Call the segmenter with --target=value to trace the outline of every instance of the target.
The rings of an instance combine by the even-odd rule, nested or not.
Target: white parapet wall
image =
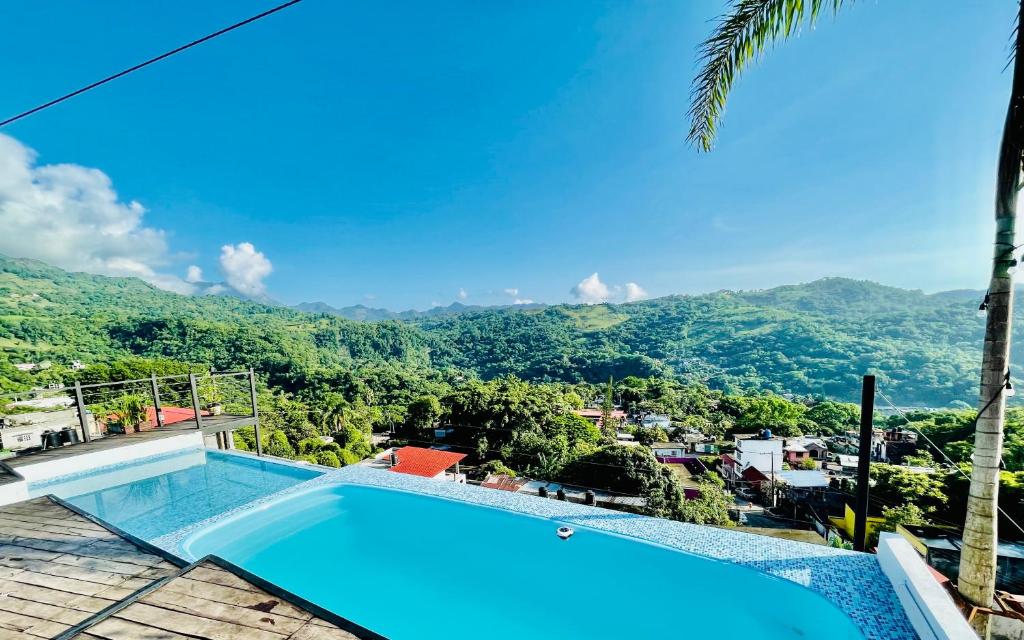
[[[78,473],[171,452],[204,446],[201,432],[197,430],[184,432],[180,435],[142,441],[102,450],[44,461],[37,464],[26,464],[18,467],[17,472],[29,483],[46,481],[61,476]]]
[[[930,572],[923,559],[905,538],[895,533],[881,533],[877,556],[881,568],[891,582],[914,628],[921,640],[977,640],[977,636],[949,595]]]

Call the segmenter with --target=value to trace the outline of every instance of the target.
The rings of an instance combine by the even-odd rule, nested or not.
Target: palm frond
[[[776,39],[785,39],[796,33],[805,20],[810,25],[814,24],[823,8],[830,7],[834,14],[845,0],[734,0],[730,11],[719,19],[714,33],[701,44],[699,59],[704,65],[693,82],[690,108],[688,113],[691,123],[688,140],[702,151],[710,151],[720,122],[729,93],[736,79],[754,58]]]

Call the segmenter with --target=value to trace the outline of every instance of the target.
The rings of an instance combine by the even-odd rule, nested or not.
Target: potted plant
[[[145,401],[141,396],[134,394],[128,394],[117,399],[114,404],[114,413],[116,421],[123,429],[126,434],[130,428],[136,433],[141,431],[141,425],[146,422],[148,418]]]

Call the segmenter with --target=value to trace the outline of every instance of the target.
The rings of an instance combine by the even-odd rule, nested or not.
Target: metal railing
[[[88,442],[105,434],[121,434],[166,428],[176,424],[182,429],[195,428],[207,435],[214,435],[221,448],[230,448],[230,432],[239,428],[251,426],[256,430],[256,455],[262,455],[255,374],[251,368],[244,371],[207,372],[159,376],[153,374],[148,378],[86,383],[78,381],[69,386],[54,385],[45,389],[0,394],[0,416],[10,423],[23,422],[45,424],[67,421],[78,431],[82,440]],[[64,416],[53,415],[64,411]]]

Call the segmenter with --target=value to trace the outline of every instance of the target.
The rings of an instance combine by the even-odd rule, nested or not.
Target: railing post
[[[856,551],[865,551],[866,545],[867,520],[869,507],[869,476],[873,430],[873,420],[875,388],[875,376],[867,375],[863,378],[860,424],[860,434],[856,496],[856,506],[853,544]]]
[[[79,418],[79,422],[82,432],[83,441],[88,442],[92,440],[89,432],[88,423],[86,416],[86,410],[80,381],[75,380],[75,388],[76,406]]]
[[[250,391],[254,424],[254,430],[256,446],[256,451],[258,456],[262,456],[262,448],[257,399],[256,384],[253,367],[250,367],[248,372],[250,385]]]
[[[151,377],[151,386],[154,405],[154,409],[156,424],[157,428],[162,428],[164,425],[164,418],[162,412],[162,408],[159,395],[158,384],[156,374],[152,372]]]
[[[189,374],[189,379],[192,401],[194,409],[194,413],[198,429],[202,430],[202,420],[199,397],[196,378],[195,374]]]

